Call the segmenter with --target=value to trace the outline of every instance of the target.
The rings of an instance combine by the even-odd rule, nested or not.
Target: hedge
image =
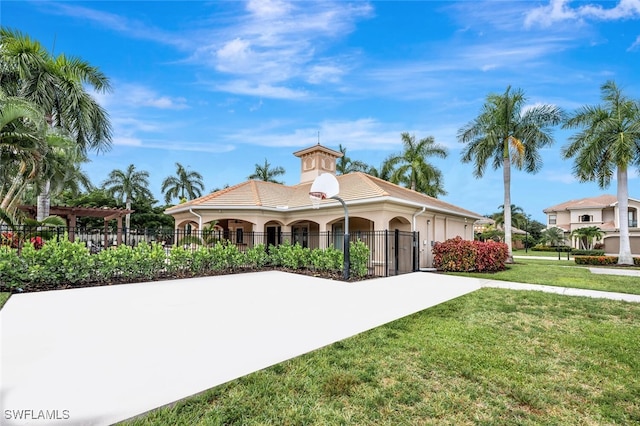
[[[39,247],[30,242],[26,242],[20,255],[10,244],[0,245],[0,289],[26,291],[35,288],[43,290],[68,286],[144,281],[168,277],[187,277],[209,275],[216,273],[232,272],[241,268],[245,270],[259,269],[265,266],[284,267],[290,269],[307,269],[323,272],[337,272],[343,269],[343,252],[333,248],[321,249],[311,249],[288,243],[268,249],[263,245],[257,245],[244,252],[239,251],[236,245],[220,241],[211,247],[200,247],[195,250],[186,249],[181,246],[172,247],[168,254],[160,244],[141,243],[134,247],[122,245],[92,254],[83,243],[62,238],[49,240]],[[352,241],[350,246],[351,254],[351,277],[362,277],[368,274],[369,247],[363,241]]]
[[[583,265],[614,265],[618,263],[618,256],[575,256],[574,259],[576,264]],[[633,260],[635,266],[640,266],[640,257],[634,257]]]
[[[505,263],[508,258],[508,246],[504,243],[489,241],[485,242],[464,240],[459,236],[440,243],[436,243],[433,248],[434,260],[434,267],[440,270],[448,272],[466,272],[470,271],[483,272],[494,272],[506,269]]]

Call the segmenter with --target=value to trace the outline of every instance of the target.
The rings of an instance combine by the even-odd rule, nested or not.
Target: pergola
[[[104,219],[105,239],[105,246],[108,246],[108,222],[113,219],[117,219],[117,244],[122,244],[122,218],[128,214],[133,213],[134,210],[104,207],[79,207],[57,206],[51,206],[49,211],[50,215],[54,215],[64,218],[67,222],[69,240],[73,242],[75,239],[76,217],[92,217]],[[18,208],[25,212],[34,219],[38,210],[36,206],[27,206],[23,205]]]

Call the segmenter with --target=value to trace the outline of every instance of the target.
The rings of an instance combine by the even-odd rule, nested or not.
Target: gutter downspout
[[[189,208],[189,212],[197,217],[198,217],[199,221],[198,222],[198,231],[201,232],[202,232],[202,217],[198,214],[194,212],[192,208]]]
[[[416,217],[424,213],[427,207],[423,206],[421,211],[419,211],[413,214],[412,219],[412,231],[415,232],[416,230]]]
[[[416,240],[416,217],[424,213],[426,209],[426,206],[423,206],[421,210],[413,214],[412,221],[412,229],[413,233],[414,245],[413,270],[415,271],[419,270],[420,266],[419,251],[419,241]]]

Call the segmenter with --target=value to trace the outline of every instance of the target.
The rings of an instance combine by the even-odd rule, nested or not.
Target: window
[[[636,211],[634,210],[629,210],[628,213],[628,226],[631,227],[636,227],[638,226],[636,216]]]
[[[237,228],[236,231],[236,243],[238,244],[243,243],[243,228]]]
[[[579,221],[582,222],[592,222],[592,216],[588,215],[582,215],[579,217]]]
[[[554,225],[556,224],[557,216],[558,215],[549,215],[548,220],[550,225]]]

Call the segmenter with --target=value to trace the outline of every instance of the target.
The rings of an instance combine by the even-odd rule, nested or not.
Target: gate
[[[388,250],[387,275],[398,275],[413,272],[418,270],[419,260],[419,252],[418,248],[419,232],[409,232],[396,230],[387,234],[388,242],[387,246]]]

